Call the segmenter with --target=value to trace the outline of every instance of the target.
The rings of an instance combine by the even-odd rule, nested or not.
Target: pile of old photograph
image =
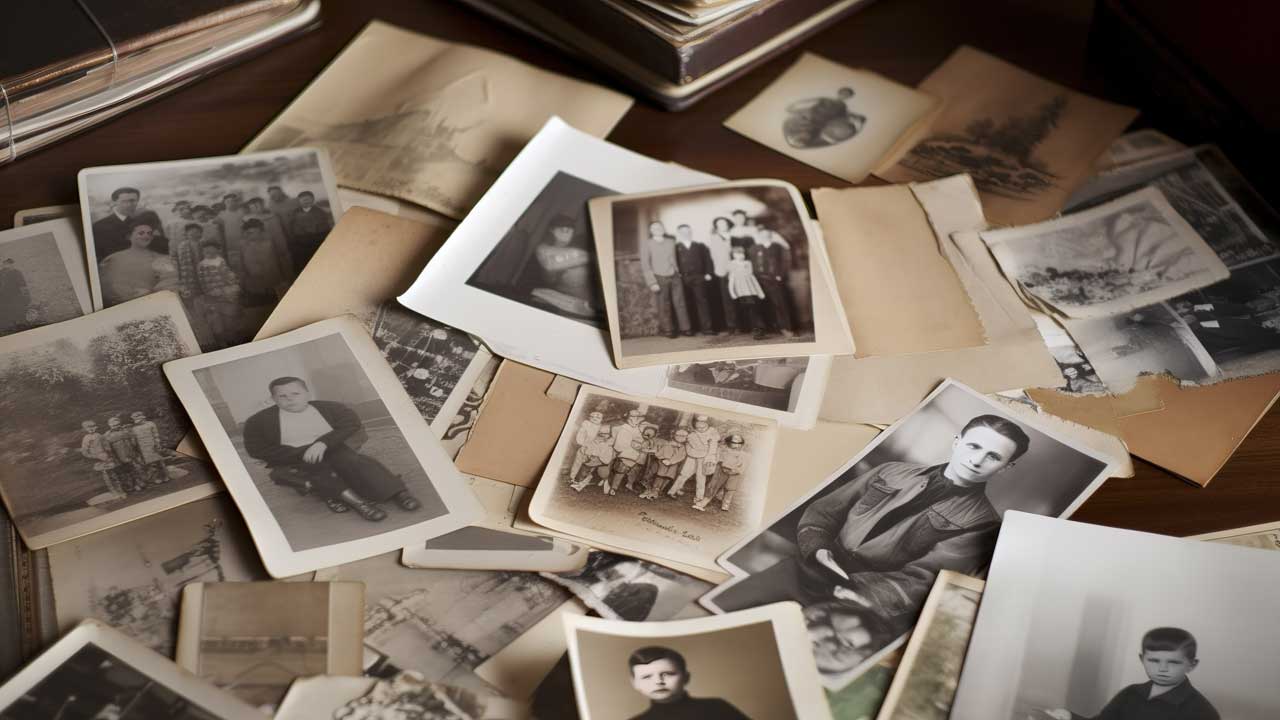
[[[78,204],[23,210],[0,236],[0,490],[7,578],[0,719],[648,720],[1071,720],[1084,717],[1272,720],[1280,714],[1274,679],[1280,523],[1175,539],[1067,521],[1108,478],[1132,476],[1131,451],[1203,486],[1265,410],[1230,400],[1233,381],[1280,371],[1280,219],[1213,145],[1189,149],[1153,130],[1120,136],[1137,111],[1082,95],[964,46],[916,88],[807,54],[725,123],[732,130],[851,183],[875,174],[892,184],[804,189],[768,177],[732,181],[602,140],[632,104],[628,97],[500,56],[373,23],[240,155],[81,169]],[[1195,421],[1199,445],[1170,430]]]

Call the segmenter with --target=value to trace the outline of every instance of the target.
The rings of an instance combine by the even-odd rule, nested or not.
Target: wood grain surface
[[[754,71],[685,112],[673,115],[640,100],[609,137],[612,141],[642,153],[731,178],[775,177],[804,189],[847,186],[845,182],[772,151],[722,127],[721,123],[807,50],[851,66],[867,68],[904,83],[915,84],[960,44],[973,44],[1043,76],[1087,92],[1098,92],[1102,79],[1087,71],[1086,54],[1092,5],[1088,0],[880,0]],[[322,26],[310,34],[269,51],[67,141],[0,168],[0,227],[7,227],[15,210],[76,201],[76,172],[87,166],[186,158],[235,153],[298,93],[370,19],[378,19],[445,39],[487,47],[550,70],[606,84],[609,79],[569,57],[461,5],[443,0],[325,0]],[[1280,519],[1280,414],[1272,411],[1257,427],[1207,489],[1200,489],[1140,460],[1135,478],[1110,481],[1076,513],[1075,520],[1182,536]],[[1187,142],[1212,141],[1208,138],[1179,138]]]

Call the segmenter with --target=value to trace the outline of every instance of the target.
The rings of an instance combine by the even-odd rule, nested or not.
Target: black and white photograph
[[[362,668],[364,589],[360,582],[200,582],[188,585],[182,593],[181,622],[174,660],[182,668],[266,712],[272,713],[296,678],[320,675],[361,675]]]
[[[160,370],[161,363],[200,352],[176,294],[166,292],[79,318],[0,338],[0,419],[0,426],[9,439],[0,454],[0,494],[18,530],[29,547],[37,550],[213,495],[221,487],[211,466],[174,450],[191,425]]]
[[[598,266],[586,211],[588,199],[617,193],[564,172],[557,172],[467,280],[467,284],[556,315],[602,327],[605,321]]]
[[[588,607],[604,618],[639,622],[669,620],[681,613],[713,587],[711,583],[676,571],[661,565],[636,558],[603,551],[592,551],[584,567],[573,572],[543,573],[543,577],[566,588]]]
[[[1148,186],[1158,188],[1177,212],[1208,244],[1229,269],[1256,262],[1274,259],[1280,255],[1280,216],[1234,167],[1216,146],[1207,145],[1123,167],[1094,176],[1068,200],[1065,212],[1075,213]]]
[[[54,205],[17,211],[14,216],[14,227],[16,228],[61,218],[68,218],[74,220],[78,220],[80,216],[80,209],[78,205]]]
[[[401,560],[407,567],[453,569],[561,572],[579,569],[588,561],[588,548],[562,539],[491,527],[475,526],[461,529],[429,540],[415,547],[405,548]]]
[[[233,503],[224,493],[84,537],[52,546],[48,550],[54,605],[59,627],[64,630],[89,617],[108,624],[160,654],[172,657],[176,645],[180,595],[184,586],[200,582],[242,582],[268,579],[244,523]]]
[[[864,450],[761,531],[742,540],[720,558],[720,564],[734,576],[701,600],[713,612],[727,612],[790,599],[803,604],[814,654],[825,684],[833,690],[845,687],[905,639],[941,569],[978,575],[989,563],[1003,514],[1011,508],[1053,516],[1067,516],[1112,474],[1116,462],[1042,424],[1016,416],[999,403],[949,379],[909,414],[880,434]]]
[[[319,718],[332,718],[336,720],[372,720],[376,718],[395,718],[399,720],[521,720],[529,715],[521,703],[511,699],[425,680],[419,673],[403,672],[386,678],[327,676],[301,678],[290,685],[288,693],[274,716],[275,720],[315,720]]]
[[[800,609],[795,603],[779,603],[730,615],[663,622],[636,623],[566,614],[563,619],[579,716],[584,720],[675,720],[688,717],[703,720],[828,720],[832,717],[807,648]]]
[[[366,587],[364,629],[366,653],[365,676],[389,678],[402,670],[416,672],[431,681],[492,693],[492,689],[473,672],[477,666],[519,637],[569,599],[569,593],[534,573],[407,568],[400,561],[401,552],[397,551],[322,571],[316,579],[363,582]]]
[[[688,361],[703,361],[822,354],[846,354],[853,351],[847,321],[835,298],[828,259],[797,190],[784,182],[759,180],[734,182],[692,189],[597,198],[589,202],[616,365],[623,368]]]
[[[189,413],[203,443],[246,520],[268,571],[277,578],[386,552],[464,527],[481,517],[478,503],[359,321],[345,315],[253,343],[165,365],[165,372]]]
[[[939,104],[936,98],[867,70],[848,67],[810,53],[804,53],[788,70],[725,121],[725,126],[774,150],[853,183],[859,183],[894,155],[894,149],[910,136],[910,131],[929,117]]]
[[[1103,382],[1093,364],[1069,333],[1049,316],[1033,311],[1031,314],[1045,345],[1062,375],[1063,383],[1058,389],[1073,394],[1098,394],[1107,392],[1107,385]],[[1085,325],[1091,322],[1102,323],[1111,320],[1108,318],[1095,321],[1080,321],[1077,325]]]
[[[639,399],[585,386],[579,392],[566,425],[529,503],[529,517],[539,525],[590,541],[714,570],[716,557],[760,521],[778,427],[773,421],[668,401]]]
[[[164,289],[178,292],[202,347],[210,351],[250,340],[341,215],[333,173],[323,150],[301,148],[243,155],[89,168],[79,173],[80,201],[94,308],[101,309]]]
[[[928,597],[886,693],[876,720],[948,720],[982,595],[984,582],[976,578],[944,570],[940,573]]]
[[[1168,303],[1218,369],[1215,379],[1237,378],[1273,372],[1280,368],[1280,259],[1234,268],[1229,279],[1175,298]]]
[[[1067,720],[1074,718],[1174,717],[1201,720],[1269,720],[1280,715],[1280,693],[1276,692],[1274,662],[1280,627],[1275,621],[1276,558],[1274,552],[1012,513],[1001,530],[951,716],[953,720]]]
[[[1092,318],[1112,315],[1159,302],[1227,278],[1229,270],[1206,243],[1174,209],[1157,188],[1146,188],[1088,210],[1034,225],[980,233],[1007,276],[1050,313],[1073,318]]]
[[[479,338],[497,355],[592,384],[637,395],[656,395],[664,384],[664,368],[621,370],[614,365],[609,343],[596,250],[585,202],[602,193],[631,193],[717,182],[718,177],[640,155],[576,129],[552,117],[518,154],[425,266],[399,301],[409,309]]]
[[[666,386],[659,396],[774,419],[782,426],[805,430],[813,427],[816,421],[831,364],[830,356],[791,357],[687,363],[669,366]]]
[[[1187,383],[1203,383],[1219,376],[1220,372],[1212,357],[1197,338],[1186,320],[1164,302],[1107,317],[1065,321],[1066,329],[1089,360],[1089,364],[1112,394],[1121,394],[1132,388],[1140,376],[1150,374],[1167,374]],[[1189,305],[1182,303],[1175,306],[1185,309],[1194,322]],[[1200,314],[1208,320],[1207,311]]]
[[[31,718],[56,718],[60,720],[104,720],[108,718],[164,718],[172,720],[261,720],[262,716],[255,708],[185,672],[170,660],[146,648],[107,626],[95,621],[84,621],[0,687],[0,717],[4,720],[27,720]]]
[[[7,335],[82,316],[92,311],[85,267],[83,245],[76,225],[69,219],[57,219],[0,232],[0,336]]]

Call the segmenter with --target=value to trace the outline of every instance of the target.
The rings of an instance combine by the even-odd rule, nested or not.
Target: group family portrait
[[[252,337],[334,225],[339,210],[333,177],[322,151],[301,149],[251,155],[84,169],[80,174],[81,202],[95,308],[107,307],[164,289],[178,292],[203,349],[216,349],[245,342]]]
[[[1000,404],[950,380],[814,491],[758,533],[744,539],[722,556],[719,563],[735,576],[703,598],[703,605],[716,612],[728,612],[789,599],[802,603],[818,666],[829,688],[842,688],[902,640],[913,624],[940,570],[977,574],[989,563],[1004,511],[1019,509],[1057,517],[1070,511],[1100,485],[1111,469],[1108,458],[1027,421],[1013,418]]]
[[[185,413],[164,380],[160,364],[199,352],[176,295],[165,293],[80,318],[0,339],[0,385],[7,389],[0,398],[1,426],[10,440],[0,452],[0,466],[4,471],[0,491],[11,515],[29,546],[43,547],[203,497],[216,491],[213,468],[173,450],[189,428]]]
[[[653,553],[659,547],[706,563],[738,533],[752,525],[761,513],[765,479],[771,462],[776,426],[769,421],[663,401],[649,403],[603,391],[585,388],[580,391],[573,412],[531,501],[530,516],[539,524],[573,533],[606,534],[614,545],[633,541]]]

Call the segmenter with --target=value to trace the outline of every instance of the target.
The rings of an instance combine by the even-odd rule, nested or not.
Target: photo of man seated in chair
[[[266,464],[275,483],[293,488],[301,495],[315,494],[336,514],[353,510],[366,520],[373,522],[385,520],[388,514],[379,504],[391,504],[406,512],[418,511],[422,504],[410,493],[402,479],[377,460],[360,452],[353,444],[363,427],[358,415],[344,403],[313,399],[307,383],[299,377],[285,376],[272,380],[267,387],[274,405],[251,416],[244,424],[245,451],[252,457]]]

